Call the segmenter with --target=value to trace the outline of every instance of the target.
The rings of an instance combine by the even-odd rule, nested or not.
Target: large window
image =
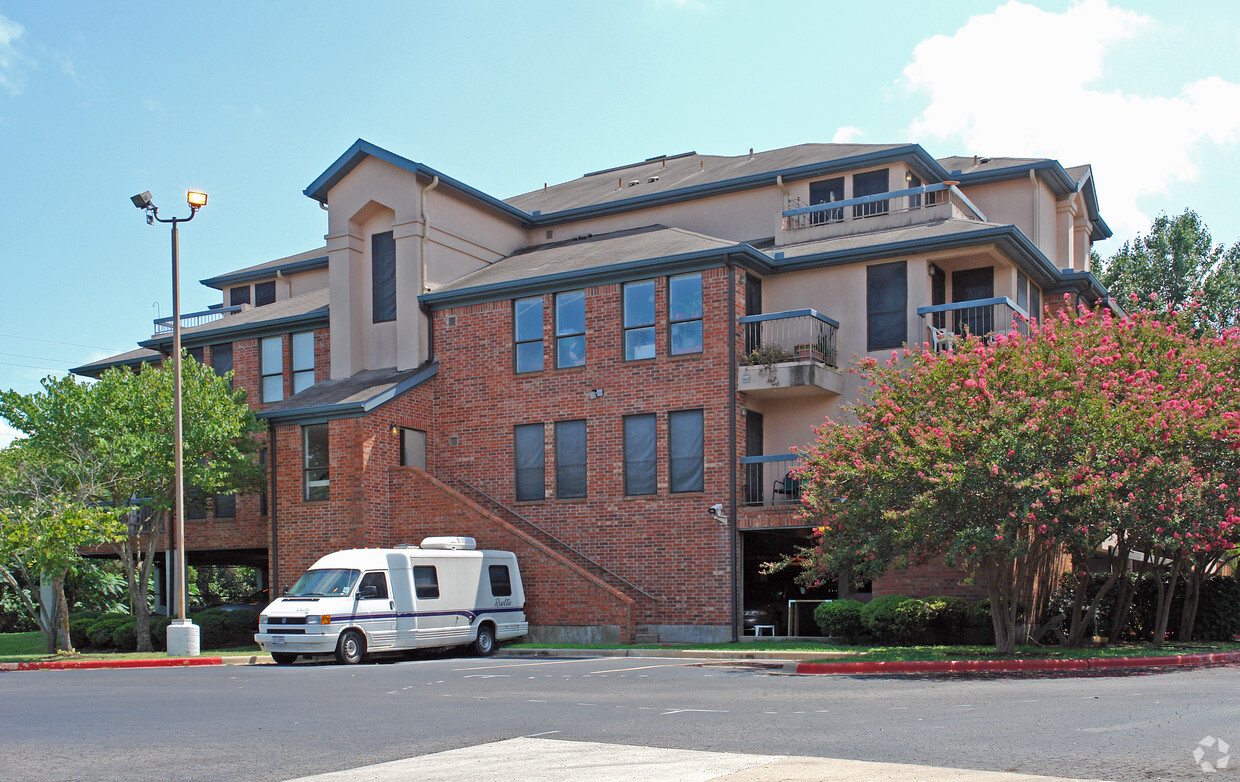
[[[214,498],[214,516],[217,518],[236,518],[236,494],[221,495],[217,494]]]
[[[254,302],[256,307],[272,304],[276,301],[275,280],[259,283],[254,284]]]
[[[435,566],[415,565],[413,569],[413,575],[415,590],[415,594],[418,599],[437,599],[441,596]]]
[[[626,495],[651,495],[657,493],[657,465],[656,416],[652,414],[626,415],[623,420],[624,456],[624,479]]]
[[[853,175],[853,197],[857,198],[889,192],[889,173],[887,169],[868,172]],[[889,206],[889,200],[883,199],[853,206],[853,217],[858,218],[887,213]]]
[[[670,354],[677,355],[703,352],[703,297],[701,272],[671,277],[669,281],[669,330]]]
[[[281,401],[284,397],[283,378],[283,336],[262,338],[261,346],[262,401],[266,403]]]
[[[670,491],[675,492],[698,492],[704,490],[704,426],[703,411],[699,410],[677,411],[668,414],[670,469]]]
[[[232,343],[222,343],[211,346],[211,356],[212,366],[216,374],[221,377],[226,376],[233,368],[233,348]]]
[[[544,424],[533,424],[514,426],[515,495],[517,501],[543,500],[545,496],[545,453]]]
[[[656,285],[654,280],[626,283],[623,288],[624,328],[624,356],[626,361],[654,358],[656,354],[656,343],[655,326],[656,314],[655,299]]]
[[[372,263],[372,322],[377,323],[396,320],[395,246],[393,232],[389,231],[372,235],[371,259]]]
[[[891,263],[867,266],[867,351],[901,347],[907,339],[907,262],[902,261]]]
[[[509,569],[507,565],[489,565],[488,572],[491,587],[492,595],[497,597],[512,596],[512,584]]]
[[[830,203],[844,200],[844,177],[838,177],[830,179],[811,182],[809,186],[810,204],[815,205]],[[844,220],[843,208],[810,213],[810,224],[815,225]]]
[[[229,302],[231,306],[236,306],[250,303],[250,287],[248,285],[230,288],[229,293]]]
[[[563,368],[581,366],[585,365],[585,291],[573,291],[555,295],[557,368]]]
[[[314,336],[313,332],[300,332],[292,334],[292,351],[293,393],[296,394],[314,385],[315,381],[315,363]]]
[[[555,425],[556,493],[557,498],[581,498],[587,496],[587,433],[585,420],[557,421]]]
[[[261,517],[265,517],[269,514],[268,501],[268,486],[270,482],[270,473],[268,467],[268,449],[262,448],[259,453],[259,463],[262,468],[263,474],[263,480],[262,489],[259,496],[259,512]]]
[[[544,366],[543,333],[543,297],[534,297],[514,301],[515,372],[520,373],[541,371]]]
[[[400,428],[401,439],[400,446],[400,465],[413,467],[423,470],[427,468],[426,455],[427,436],[426,432],[409,428]]]
[[[303,463],[304,479],[304,498],[308,501],[328,500],[330,483],[329,468],[328,423],[303,426],[304,459]]]

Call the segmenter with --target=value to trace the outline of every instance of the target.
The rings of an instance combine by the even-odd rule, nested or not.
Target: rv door
[[[396,616],[386,574],[382,571],[372,571],[364,574],[357,588],[354,598],[354,610],[355,620],[368,634],[368,649],[374,651],[390,648],[394,643],[396,631]]]

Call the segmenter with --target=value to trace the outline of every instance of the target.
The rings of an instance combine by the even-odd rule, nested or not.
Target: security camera
[[[708,515],[714,518],[720,517],[723,513],[723,503],[717,503],[708,507],[707,510]]]
[[[152,197],[150,191],[144,191],[144,192],[131,197],[131,200],[136,207],[142,209],[150,208],[152,204]]]

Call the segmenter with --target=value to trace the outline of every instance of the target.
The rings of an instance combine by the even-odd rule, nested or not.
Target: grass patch
[[[95,653],[91,652],[71,654],[48,654],[42,634],[35,632],[0,634],[0,662],[35,662],[77,660],[87,661],[116,660],[161,659],[167,657],[166,653],[161,651],[142,653]],[[200,655],[207,657],[254,654],[262,653],[257,645],[252,644],[244,646],[224,649],[201,650]]]

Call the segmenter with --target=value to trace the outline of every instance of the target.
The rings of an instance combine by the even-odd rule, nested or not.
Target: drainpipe
[[[287,296],[288,298],[292,298],[291,285],[291,280],[284,275],[283,276],[282,270],[277,269],[276,274],[276,279],[285,283]]]
[[[790,198],[789,192],[784,183],[782,179],[782,175],[776,175],[776,182],[777,186],[780,190],[786,200]]]
[[[276,434],[274,421],[268,420],[268,464],[270,476],[268,511],[270,519],[271,535],[271,555],[269,563],[269,575],[268,582],[269,596],[274,600],[278,595],[278,537],[277,514],[277,463]]]
[[[739,573],[737,566],[737,546],[739,534],[737,509],[737,451],[736,447],[737,431],[737,381],[735,275],[735,265],[732,256],[728,255],[726,261],[728,305],[728,346],[729,406],[729,518],[731,522],[729,549],[731,564],[731,600],[732,604],[731,641],[738,642],[738,624],[741,618],[740,610]]]
[[[1035,170],[1031,168],[1029,171],[1029,176],[1032,187],[1033,199],[1033,224],[1034,236],[1032,237],[1035,244],[1040,247],[1040,204],[1038,183]]]
[[[424,294],[430,290],[427,284],[427,254],[430,226],[430,218],[427,208],[427,194],[439,186],[439,176],[435,175],[432,180],[421,192],[421,216],[423,224],[423,230],[420,249],[421,259],[421,283]]]

